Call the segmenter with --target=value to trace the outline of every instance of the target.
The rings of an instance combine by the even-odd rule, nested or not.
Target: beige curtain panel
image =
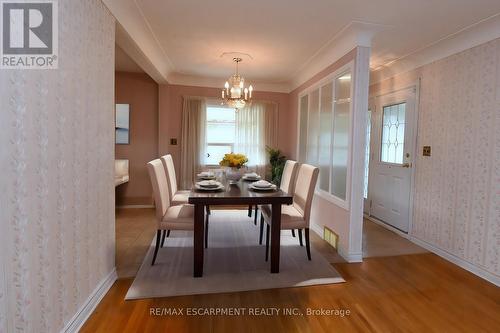
[[[236,127],[235,152],[244,154],[249,158],[248,167],[261,175],[268,175],[268,159],[265,148],[267,146],[276,147],[278,139],[278,107],[276,103],[271,102],[253,101],[251,105],[240,110],[236,114]]]
[[[206,143],[206,104],[204,98],[190,97],[183,97],[183,104],[181,138],[181,159],[180,182],[182,189],[191,189],[196,178],[196,175],[203,167]]]

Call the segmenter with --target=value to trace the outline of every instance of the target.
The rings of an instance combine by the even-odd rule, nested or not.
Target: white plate
[[[196,184],[201,187],[206,188],[216,188],[221,186],[222,185],[220,182],[212,180],[205,180],[201,181],[196,183]]]
[[[224,189],[225,188],[224,185],[220,184],[219,186],[214,188],[212,187],[204,187],[200,186],[197,184],[195,184],[195,188],[196,190],[205,191],[219,191]]]
[[[250,184],[249,187],[251,189],[259,191],[273,191],[277,189],[277,186],[273,184],[269,187],[259,187],[255,186],[252,184]]]
[[[261,177],[260,176],[254,177],[243,176],[242,178],[243,180],[252,181],[256,181],[261,180]]]
[[[199,174],[196,176],[200,179],[205,180],[209,180],[216,179],[216,176],[214,175],[203,175]]]

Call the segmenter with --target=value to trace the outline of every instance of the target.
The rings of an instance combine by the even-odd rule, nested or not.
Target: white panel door
[[[410,212],[411,170],[413,166],[414,142],[415,89],[411,88],[391,94],[382,96],[376,99],[375,111],[372,110],[372,128],[371,153],[369,185],[370,215],[402,231],[408,232]]]

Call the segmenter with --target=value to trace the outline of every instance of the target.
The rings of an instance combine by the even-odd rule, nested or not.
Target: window
[[[400,104],[385,106],[383,108],[383,116],[381,146],[381,162],[399,164],[403,164],[404,150],[405,122],[405,109],[406,103],[400,103]]]
[[[299,161],[318,166],[320,170],[318,184],[318,193],[346,208],[347,200],[349,150],[351,127],[350,117],[351,113],[351,75],[349,70],[344,69],[299,97],[299,136],[298,153]]]
[[[217,165],[222,159],[225,154],[233,152],[235,141],[235,129],[236,125],[235,118],[235,110],[230,108],[222,107],[217,107],[207,106],[207,116],[206,120],[207,122],[206,131],[207,143],[205,165]]]

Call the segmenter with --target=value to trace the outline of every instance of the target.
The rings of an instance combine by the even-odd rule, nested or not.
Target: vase
[[[243,175],[243,171],[241,168],[229,167],[226,170],[226,177],[230,185],[231,184],[236,184],[241,179]]]

